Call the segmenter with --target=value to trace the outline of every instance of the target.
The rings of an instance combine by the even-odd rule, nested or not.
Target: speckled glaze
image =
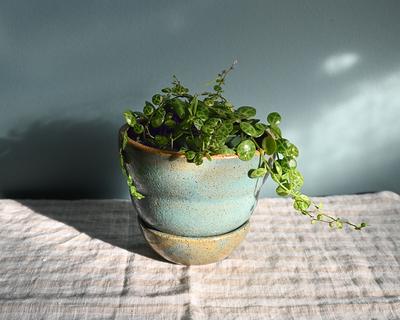
[[[223,234],[236,229],[248,221],[256,205],[258,194],[265,179],[249,179],[248,174],[249,170],[258,166],[259,159],[258,155],[249,161],[242,161],[235,155],[220,155],[212,156],[212,161],[205,160],[200,167],[192,163],[188,163],[183,155],[177,152],[165,151],[143,145],[129,139],[125,152],[128,171],[133,178],[139,192],[146,197],[140,200],[132,199],[134,206],[145,223],[165,233],[181,236],[192,237],[205,237]],[[122,126],[121,132],[128,127]]]
[[[249,222],[248,222],[231,232],[222,235],[209,237],[185,237],[168,234],[158,231],[148,226],[139,219],[141,230],[146,240],[155,251],[165,259],[178,264],[189,265],[200,265],[212,263],[222,260],[228,256],[242,242],[249,230]]]

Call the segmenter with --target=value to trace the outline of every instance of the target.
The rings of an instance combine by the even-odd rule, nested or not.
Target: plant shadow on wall
[[[0,196],[4,198],[31,199],[71,199],[110,198],[116,196],[115,191],[122,191],[125,186],[120,173],[117,144],[117,129],[109,122],[99,119],[88,121],[57,120],[50,122],[35,122],[22,131],[16,130],[11,131],[7,138],[0,138]],[[160,259],[145,243],[140,234],[135,214],[130,203],[122,200],[116,207],[98,204],[94,201],[89,201],[83,210],[77,202],[68,202],[68,209],[58,200],[51,201],[47,200],[45,205],[42,201],[18,200],[22,204],[30,208],[37,213],[66,224],[91,237],[96,238],[116,246],[153,258]],[[121,190],[115,190],[119,184]],[[95,205],[98,211],[92,210]],[[107,212],[108,207],[113,210]]]

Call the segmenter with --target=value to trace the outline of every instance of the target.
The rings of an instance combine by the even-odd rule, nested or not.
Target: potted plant
[[[314,223],[319,222],[328,224],[332,228],[342,229],[346,225],[360,231],[366,223],[355,224],[345,219],[334,217],[324,212],[321,204],[317,204],[301,192],[303,177],[297,168],[298,148],[283,136],[279,126],[282,117],[276,112],[269,113],[264,123],[254,118],[257,110],[250,106],[236,107],[222,95],[227,74],[234,68],[234,64],[217,75],[211,91],[193,95],[174,75],[172,84],[153,96],[151,102],[146,101],[142,112],[128,110],[124,112],[126,124],[121,127],[119,137],[119,148],[122,171],[126,177],[133,204],[137,211],[142,232],[151,246],[166,259],[182,264],[200,264],[214,262],[226,257],[243,238],[248,230],[248,221],[256,205],[260,189],[268,175],[277,184],[276,192],[279,196],[292,197],[294,209]]]

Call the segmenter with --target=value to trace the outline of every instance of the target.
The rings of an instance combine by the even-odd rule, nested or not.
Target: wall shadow
[[[89,121],[63,120],[34,122],[30,125],[24,125],[24,129],[10,131],[6,138],[0,138],[0,197],[17,199],[21,203],[37,213],[68,225],[91,237],[144,256],[163,261],[146,243],[140,232],[134,209],[130,201],[112,200],[88,200],[72,201],[48,199],[61,199],[120,198],[126,187],[119,165],[117,138],[119,126],[102,119],[94,119]]]
[[[14,130],[10,132],[6,138],[0,138],[0,197],[13,198],[55,198],[62,199],[95,198],[119,198],[124,185],[119,166],[117,139],[118,128],[105,120],[97,119],[89,121],[82,121],[60,120],[49,122],[35,122],[28,126],[24,125],[23,131]]]
[[[34,211],[35,213],[43,215],[49,218],[63,223],[72,227],[78,231],[84,233],[92,238],[103,241],[112,245],[149,258],[160,261],[170,263],[154,252],[145,240],[141,233],[137,218],[137,214],[130,201],[122,200],[77,200],[73,201],[61,200],[18,200],[18,202]]]

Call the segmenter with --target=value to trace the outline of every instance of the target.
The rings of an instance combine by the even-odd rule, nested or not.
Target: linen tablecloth
[[[80,200],[76,201],[46,200],[0,200],[0,319],[265,319],[400,319],[400,196],[390,191],[371,194],[326,197],[315,200],[324,202],[326,211],[357,221],[366,220],[371,226],[361,232],[329,230],[326,225],[311,225],[308,219],[294,212],[289,199],[261,199],[251,219],[251,229],[245,241],[225,260],[215,264],[189,267],[171,264],[160,258],[146,245],[139,231],[133,208],[128,200]]]

